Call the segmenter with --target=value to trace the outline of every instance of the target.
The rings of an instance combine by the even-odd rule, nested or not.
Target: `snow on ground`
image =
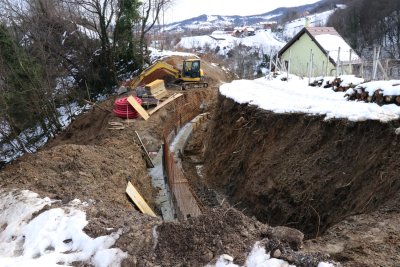
[[[77,30],[85,35],[89,38],[95,40],[99,39],[99,34],[95,31],[88,29],[88,28],[78,24],[75,26],[77,26]]]
[[[193,57],[198,58],[198,56],[192,53],[179,52],[175,51],[163,50],[162,51],[154,48],[149,47],[150,54],[150,58],[151,62],[156,62],[154,61],[160,60],[167,57],[174,56]]]
[[[293,265],[291,265],[287,262],[280,259],[272,258],[270,257],[270,253],[266,253],[265,249],[258,244],[260,243],[256,243],[247,258],[245,265],[247,267],[296,267]],[[233,258],[228,255],[221,255],[214,266],[217,267],[241,267],[233,263]],[[334,267],[334,265],[325,262],[321,262],[317,267]],[[205,267],[212,267],[210,264]]]
[[[79,261],[95,266],[119,266],[127,254],[118,248],[111,248],[122,233],[116,232],[109,235],[91,238],[82,229],[87,225],[86,214],[79,208],[88,204],[82,203],[78,200],[73,200],[67,207],[48,209],[40,213],[46,205],[50,205],[56,202],[47,198],[41,198],[35,193],[27,190],[6,192],[0,190],[0,230],[0,265],[5,267],[69,266],[74,262]]]
[[[326,120],[335,118],[340,119],[346,119],[353,121],[378,120],[384,122],[399,119],[400,113],[400,107],[392,104],[380,106],[375,103],[369,103],[349,101],[344,97],[345,93],[337,92],[333,92],[332,90],[319,87],[312,87],[307,85],[307,80],[298,80],[292,79],[288,82],[277,80],[270,80],[262,78],[255,80],[240,80],[225,84],[220,87],[220,93],[233,100],[239,103],[248,103],[276,113],[303,113],[313,115],[324,115]]]
[[[283,47],[285,43],[281,41],[269,30],[257,30],[254,36],[249,36],[241,38],[232,36],[232,35],[226,33],[221,35],[221,32],[217,32],[217,34],[209,36],[209,35],[196,36],[186,37],[182,37],[181,41],[176,46],[188,49],[204,48],[208,46],[210,49],[214,50],[218,47],[220,48],[218,54],[222,55],[226,55],[231,49],[240,44],[250,47],[259,48],[266,54],[272,50],[276,52]]]
[[[366,81],[363,78],[357,77],[354,75],[342,75],[338,77],[342,82],[341,81],[341,86],[345,87],[350,86],[355,86],[363,83]]]
[[[392,80],[388,81],[376,81],[360,84],[354,89],[363,88],[365,88],[365,91],[369,93],[369,95],[373,95],[377,90],[382,90],[382,94],[390,96],[397,95],[395,96],[400,95],[400,80]]]
[[[308,20],[308,26],[312,27],[325,26],[331,14],[332,15],[333,14],[335,10],[331,10],[311,15],[291,21],[286,24],[284,29],[284,33],[283,33],[285,37],[290,38],[294,37],[306,24],[306,20]]]
[[[341,75],[337,77],[338,78],[342,81],[341,82],[340,85],[343,87],[356,86],[365,82],[365,81],[363,78],[357,77],[354,75]],[[311,82],[318,81],[322,80],[322,85],[332,84],[336,78],[336,77],[334,76],[327,76],[323,77],[321,76],[319,77],[313,78],[312,77]]]
[[[48,142],[49,136],[45,135],[42,127],[38,125],[38,126],[31,128],[26,129],[21,132],[18,137],[11,140],[6,143],[0,143],[0,151],[3,151],[0,155],[0,162],[8,163],[23,155],[25,152],[34,153],[40,148]],[[61,125],[61,128],[64,129],[72,122],[73,117],[77,116],[85,111],[84,110],[89,108],[90,105],[80,106],[77,102],[73,102],[66,105],[57,108],[59,115],[58,120]],[[0,142],[6,137],[1,134],[0,135]],[[9,127],[5,127],[4,129],[9,129]],[[6,134],[10,132],[5,131]]]

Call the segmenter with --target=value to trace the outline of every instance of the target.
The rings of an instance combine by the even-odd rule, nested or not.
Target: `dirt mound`
[[[256,241],[262,240],[260,245],[265,247],[267,252],[279,250],[281,254],[275,254],[279,258],[286,260],[297,266],[317,266],[320,261],[327,260],[327,256],[320,253],[303,253],[294,251],[290,246],[288,241],[296,238],[296,230],[288,228],[272,228],[255,220],[245,216],[240,212],[232,208],[226,209],[214,209],[197,218],[191,218],[182,223],[165,223],[157,227],[158,239],[157,245],[155,251],[157,262],[163,266],[203,266],[215,260],[224,253],[234,257],[234,264],[244,265],[246,258],[251,250]]]
[[[57,146],[48,150],[42,151],[37,154],[31,156],[29,160],[25,160],[14,166],[12,174],[5,172],[0,172],[0,179],[2,187],[10,186],[27,189],[48,195],[53,198],[68,201],[78,198],[82,200],[93,200],[97,202],[105,201],[120,206],[131,207],[124,194],[127,180],[130,180],[139,187],[143,195],[151,203],[153,190],[150,183],[145,181],[151,179],[138,179],[138,177],[147,177],[146,166],[138,149],[131,151],[122,150],[113,148],[110,143],[110,147],[74,145],[70,144]]]
[[[371,213],[352,216],[347,218],[341,222],[327,230],[325,234],[315,240],[310,240],[305,243],[305,251],[317,251],[330,254],[334,260],[341,262],[344,267],[361,266],[369,266],[373,267],[378,266],[392,267],[399,266],[400,258],[400,238],[400,214],[397,212],[389,212],[382,210]]]
[[[152,265],[153,249],[154,243],[153,230],[154,226],[161,223],[159,219],[150,218],[138,212],[125,194],[125,190],[128,180],[132,182],[141,194],[157,213],[157,208],[153,203],[155,190],[152,186],[141,150],[135,137],[135,131],[138,132],[148,151],[158,151],[162,143],[162,136],[165,131],[174,130],[174,126],[180,119],[178,112],[182,106],[189,107],[199,113],[207,110],[215,99],[216,93],[215,85],[228,80],[223,70],[204,62],[204,66],[215,69],[210,75],[212,83],[209,89],[178,91],[184,95],[152,115],[149,120],[145,121],[141,119],[128,121],[115,117],[112,112],[115,96],[95,106],[89,111],[76,118],[67,129],[52,140],[37,153],[32,155],[25,155],[18,160],[2,169],[0,173],[0,188],[5,189],[28,189],[48,197],[61,200],[59,204],[55,203],[54,206],[61,205],[77,198],[87,203],[86,211],[89,224],[84,229],[89,235],[94,236],[107,234],[121,228],[123,233],[115,245],[128,253],[130,257],[123,262],[123,266],[145,266],[146,262]],[[124,130],[111,130],[109,122],[119,122],[124,126]],[[170,95],[179,92],[175,90],[168,90]],[[182,61],[178,57],[170,60]]]

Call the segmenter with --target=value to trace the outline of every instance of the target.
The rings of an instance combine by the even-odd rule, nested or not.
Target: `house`
[[[277,22],[275,21],[268,21],[266,22],[260,22],[260,26],[261,25],[263,29],[271,29],[277,26]]]
[[[251,36],[255,35],[255,29],[251,27],[235,27],[233,32],[232,35],[232,36],[237,37],[242,37]]]
[[[291,40],[280,50],[278,55],[282,62],[288,67],[290,60],[290,73],[300,76],[327,76],[332,76],[344,74],[351,74],[354,66],[361,64],[361,59],[351,47],[346,42],[333,27],[305,27]]]

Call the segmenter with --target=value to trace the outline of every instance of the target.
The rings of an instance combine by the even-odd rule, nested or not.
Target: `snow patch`
[[[382,90],[382,94],[391,96],[396,95],[400,95],[400,80],[392,80],[388,81],[376,81],[360,84],[354,89],[364,88],[366,92],[370,93],[369,94],[369,95],[373,95],[377,90]]]
[[[82,231],[87,224],[86,213],[78,209],[79,200],[74,200],[71,206],[49,209],[37,214],[35,218],[33,214],[41,211],[46,205],[50,205],[55,202],[47,198],[40,198],[36,193],[26,190],[21,191],[0,192],[0,230],[0,261],[3,266],[68,266],[75,262],[91,263],[95,266],[119,266],[123,260],[128,254],[117,248],[111,248],[121,234],[121,230],[110,235],[92,238]]]
[[[287,262],[283,260],[270,257],[270,253],[266,253],[265,249],[257,242],[248,256],[246,262],[244,266],[247,267],[296,267],[293,265],[291,265]],[[220,267],[241,267],[233,263],[233,258],[228,255],[221,255],[218,259],[215,265],[208,265],[205,267],[213,267],[211,266]],[[317,267],[333,267],[335,266],[329,263],[321,262]]]

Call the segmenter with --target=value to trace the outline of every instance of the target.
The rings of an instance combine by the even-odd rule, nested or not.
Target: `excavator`
[[[177,69],[171,65],[163,61],[158,61],[140,73],[141,74],[131,81],[130,86],[133,90],[137,87],[151,82],[157,79],[163,79],[167,83],[172,83],[176,84],[181,85],[182,90],[193,88],[208,88],[208,83],[204,81],[204,73],[200,66],[200,59],[187,59],[183,61],[183,66],[181,71]]]

